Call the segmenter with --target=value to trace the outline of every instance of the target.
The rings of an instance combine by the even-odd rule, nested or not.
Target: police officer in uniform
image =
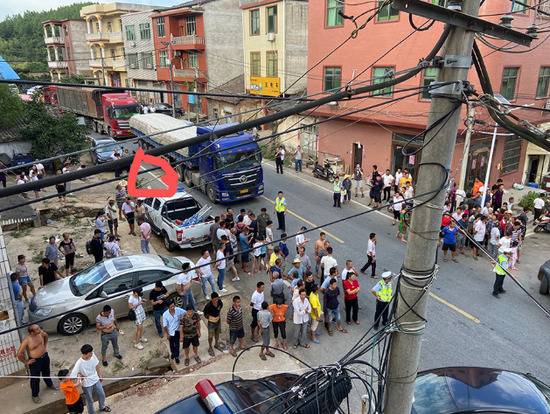
[[[278,230],[285,232],[286,228],[285,221],[285,214],[287,206],[286,200],[284,196],[282,191],[279,191],[277,196],[275,200],[275,209],[278,221]]]
[[[507,292],[503,288],[503,284],[506,273],[508,269],[508,262],[512,254],[512,250],[509,248],[505,248],[500,251],[495,263],[493,270],[496,276],[493,288],[492,296],[499,298],[498,294]]]
[[[378,329],[380,320],[381,317],[383,326],[388,325],[388,317],[390,305],[393,294],[393,290],[391,280],[393,276],[392,272],[388,271],[381,274],[382,279],[371,289],[371,293],[376,297],[376,308],[374,320],[374,329]]]

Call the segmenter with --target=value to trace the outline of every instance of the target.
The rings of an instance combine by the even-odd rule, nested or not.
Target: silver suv
[[[79,333],[87,326],[94,323],[97,316],[105,304],[109,304],[114,310],[117,317],[127,316],[129,310],[128,305],[128,297],[134,288],[143,288],[144,298],[147,299],[157,280],[161,280],[173,299],[180,299],[175,293],[176,278],[175,274],[180,272],[183,263],[188,262],[194,267],[194,263],[185,257],[170,257],[153,254],[138,254],[108,259],[94,265],[72,276],[52,282],[40,289],[32,299],[29,308],[29,318],[31,323],[37,322],[45,330],[49,332],[58,332],[65,335],[74,335]],[[58,315],[44,322],[38,322],[43,318]]]

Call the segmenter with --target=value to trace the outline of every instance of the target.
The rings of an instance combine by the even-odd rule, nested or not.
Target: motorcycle
[[[550,233],[550,216],[548,215],[544,215],[546,216],[542,216],[539,220],[534,223],[534,232],[537,233],[542,232],[546,232]]]
[[[317,161],[315,164],[313,170],[313,174],[315,178],[321,178],[327,180],[331,183],[334,182],[335,178],[335,173],[329,161],[328,160],[324,160],[324,165],[320,165]]]

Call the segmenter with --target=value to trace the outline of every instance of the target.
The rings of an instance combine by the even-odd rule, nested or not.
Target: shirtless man
[[[34,324],[28,327],[28,334],[22,341],[17,354],[17,358],[28,367],[31,376],[30,381],[33,402],[40,403],[39,392],[40,377],[42,377],[48,388],[56,390],[50,377],[50,360],[47,351],[48,336],[38,325]],[[29,356],[29,359],[26,358],[26,352]]]
[[[314,247],[315,258],[316,262],[316,267],[315,272],[318,277],[318,275],[320,264],[320,259],[321,259],[320,255],[321,251],[325,248],[326,235],[324,232],[320,232],[320,235],[318,240],[316,240]]]

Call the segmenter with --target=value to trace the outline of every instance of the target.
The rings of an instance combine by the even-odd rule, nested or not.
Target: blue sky
[[[61,6],[85,1],[83,0],[0,0],[0,21],[4,20],[7,16],[23,12],[27,10],[38,11],[47,10]],[[169,6],[185,2],[181,0],[136,0],[134,1],[121,1],[127,3],[142,4],[158,6]],[[116,0],[109,1],[95,0],[101,3],[113,2]]]

